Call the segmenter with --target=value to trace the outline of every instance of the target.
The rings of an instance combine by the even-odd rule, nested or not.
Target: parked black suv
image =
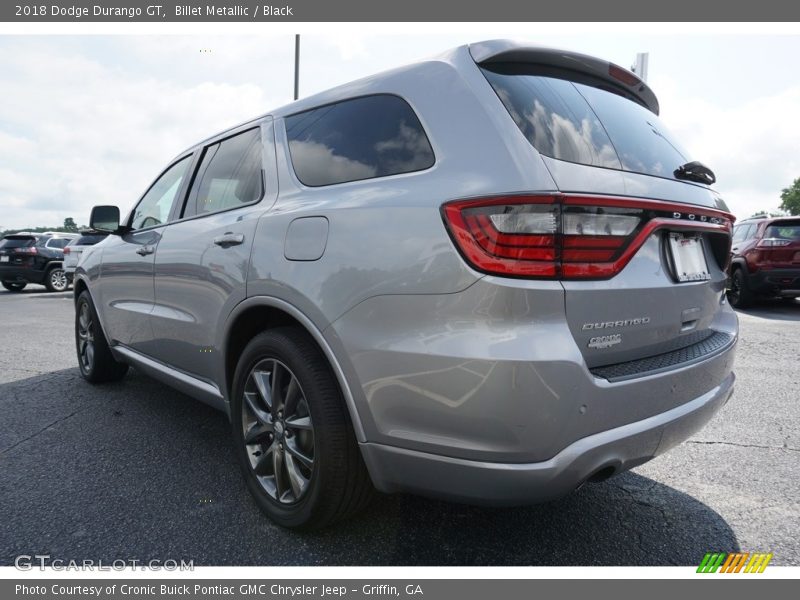
[[[737,224],[733,230],[728,297],[731,305],[737,308],[745,308],[752,305],[759,296],[793,299],[800,296],[800,217],[750,218]]]
[[[42,284],[50,291],[65,291],[69,286],[69,281],[63,268],[64,248],[77,234],[47,232],[42,234],[34,233],[20,233],[7,235],[0,242],[0,281],[7,290],[17,292],[25,288],[28,283]]]

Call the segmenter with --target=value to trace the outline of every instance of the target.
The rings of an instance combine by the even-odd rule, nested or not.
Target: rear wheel
[[[26,287],[27,283],[25,282],[13,282],[3,281],[2,286],[7,290],[13,292],[17,292],[22,291]]]
[[[755,295],[749,288],[747,284],[746,278],[742,269],[737,268],[732,274],[730,283],[730,287],[728,291],[728,300],[733,307],[741,309],[750,307],[755,303]]]
[[[89,292],[83,291],[76,302],[75,328],[76,349],[80,371],[83,378],[92,383],[97,383],[120,380],[128,371],[128,365],[116,361],[110,351]]]
[[[46,274],[44,282],[45,287],[51,292],[62,292],[67,290],[69,286],[69,282],[66,273],[62,267],[52,267]]]
[[[235,372],[231,409],[235,450],[250,490],[262,510],[279,525],[292,528],[317,529],[348,517],[365,506],[372,495],[372,485],[363,462],[338,384],[324,356],[304,331],[298,328],[282,327],[259,334],[246,346]]]

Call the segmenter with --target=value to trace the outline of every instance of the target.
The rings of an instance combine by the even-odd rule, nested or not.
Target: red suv
[[[800,217],[780,217],[776,218],[755,218],[742,221],[733,230],[728,298],[734,308],[745,308],[752,305],[758,296],[781,297],[791,299],[800,297]]]

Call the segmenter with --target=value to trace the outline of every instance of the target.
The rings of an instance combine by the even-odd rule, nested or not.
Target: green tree
[[[77,226],[73,218],[72,217],[68,217],[64,219],[63,229],[67,231],[77,231]]]
[[[781,197],[782,203],[780,208],[792,215],[800,215],[800,178],[796,178],[790,187],[783,189],[781,193]]]

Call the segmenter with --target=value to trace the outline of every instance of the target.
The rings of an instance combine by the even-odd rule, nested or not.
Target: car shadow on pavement
[[[800,321],[800,300],[766,299],[761,299],[749,309],[736,309],[736,312],[771,320],[788,321]]]
[[[4,516],[0,521],[0,564],[12,564],[16,555],[42,553],[64,560],[193,560],[195,565],[694,565],[710,550],[735,551],[740,548],[733,532],[721,515],[691,496],[632,472],[600,484],[590,484],[558,502],[519,508],[480,508],[403,495],[381,496],[359,517],[318,533],[299,533],[281,529],[264,517],[248,494],[231,449],[229,423],[224,415],[132,370],[122,382],[94,387],[82,381],[76,368],[29,376],[12,371],[0,385],[0,406],[6,426],[0,429],[0,502]]]
[[[72,295],[73,291],[71,287],[62,292],[50,292],[47,288],[42,285],[36,284],[29,284],[22,290],[13,292],[0,288],[0,295],[5,295],[9,297],[28,296],[39,296],[62,297],[65,295]]]

